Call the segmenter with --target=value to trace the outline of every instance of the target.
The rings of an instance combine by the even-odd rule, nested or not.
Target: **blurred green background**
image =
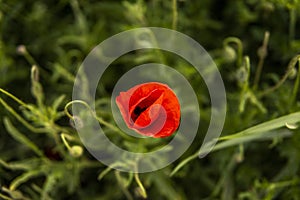
[[[300,49],[300,0],[198,0],[134,0],[130,1],[104,0],[59,0],[55,1],[11,0],[0,0],[0,182],[0,199],[179,199],[300,199],[300,133],[299,129],[300,113],[299,87],[300,79],[299,67]],[[162,27],[177,30],[191,37],[202,45],[209,53],[217,65],[223,78],[227,94],[227,113],[226,122],[221,136],[229,136],[220,139],[214,152],[202,159],[196,159],[206,129],[210,121],[210,100],[205,86],[196,71],[183,60],[166,52],[160,52],[166,65],[174,67],[184,75],[198,93],[202,124],[192,145],[178,161],[159,171],[142,174],[123,173],[111,170],[93,158],[83,147],[76,132],[72,126],[73,120],[66,115],[64,108],[71,99],[74,78],[81,63],[90,51],[103,40],[117,33],[134,28],[151,26]],[[113,63],[98,88],[97,113],[106,122],[115,127],[110,110],[110,95],[115,84],[119,77],[134,66],[149,62],[160,61],[153,51],[138,51],[123,56]],[[131,150],[137,148],[135,143],[122,138],[108,126],[110,137],[114,142]],[[149,150],[156,148],[144,142],[139,145],[140,150]],[[242,134],[233,134],[246,129]],[[157,144],[164,145],[164,140]]]

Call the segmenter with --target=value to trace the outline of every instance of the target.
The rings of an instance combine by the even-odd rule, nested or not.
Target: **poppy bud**
[[[27,50],[25,45],[21,45],[17,46],[17,50],[16,48],[17,54],[18,52],[21,56],[22,55],[26,54]]]
[[[290,72],[289,74],[289,78],[292,79],[293,79],[297,76],[297,72],[298,73],[296,68],[294,67],[293,67]]]
[[[75,145],[76,146],[72,146],[69,150],[70,154],[74,157],[78,157],[82,155],[83,151],[83,148],[81,146]]]
[[[226,62],[231,62],[235,61],[237,57],[236,52],[233,48],[229,46],[225,46],[223,50],[223,57]]]

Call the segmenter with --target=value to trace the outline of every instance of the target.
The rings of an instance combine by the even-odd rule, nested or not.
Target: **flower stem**
[[[276,82],[278,83],[272,87],[267,89],[263,91],[258,94],[258,97],[262,97],[274,91],[280,87],[286,80],[288,78],[294,67],[300,58],[300,54],[297,55],[289,62],[287,70],[283,77],[278,81],[280,82]]]
[[[5,90],[4,91],[1,87],[0,89],[0,92],[8,96],[21,105],[25,107],[27,107],[27,104],[21,100],[17,98],[17,97],[10,93]]]
[[[240,67],[242,63],[243,57],[243,47],[242,43],[240,39],[236,37],[229,37],[225,39],[223,43],[223,46],[227,46],[230,44],[228,43],[232,43],[236,44],[237,48],[237,56],[238,54],[237,62],[237,66]]]
[[[290,104],[291,105],[295,102],[296,98],[298,93],[297,93],[299,89],[300,81],[300,58],[298,58],[298,71],[297,76],[293,90]]]
[[[175,30],[177,29],[178,13],[177,10],[177,0],[172,0],[172,12],[173,16],[172,25],[172,29]]]
[[[257,68],[255,75],[254,83],[253,88],[255,90],[257,89],[258,85],[261,75],[262,70],[264,63],[265,58],[267,55],[267,47],[269,40],[270,33],[267,31],[266,31],[264,36],[264,40],[262,46],[259,48],[258,52],[259,60]]]
[[[139,177],[138,173],[135,173],[134,176],[136,181],[138,185],[141,190],[141,193],[142,197],[146,199],[147,198],[147,194],[145,189],[139,178]]]

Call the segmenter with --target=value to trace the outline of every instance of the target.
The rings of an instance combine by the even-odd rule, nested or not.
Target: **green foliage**
[[[0,199],[147,199],[266,199],[299,199],[300,145],[300,102],[299,98],[300,72],[300,55],[299,0],[261,0],[226,1],[206,0],[201,1],[151,0],[98,1],[66,0],[53,1],[13,0],[0,0],[0,171]],[[105,128],[106,133],[115,144],[130,151],[152,151],[165,145],[169,140],[137,141],[117,128],[110,111],[110,96],[113,86],[121,75],[136,65],[151,62],[163,63],[176,69],[186,77],[197,92],[201,114],[201,124],[197,137],[192,145],[180,159],[167,167],[158,171],[144,174],[127,173],[116,171],[103,165],[86,152],[72,124],[81,121],[68,110],[72,104],[81,104],[91,109],[85,101],[71,101],[72,87],[78,67],[92,48],[105,39],[121,31],[143,26],[156,26],[175,29],[194,38],[211,54],[221,73],[227,90],[227,114],[226,121],[222,134],[212,152],[203,159],[197,158],[208,150],[198,151],[210,120],[210,103],[207,90],[197,73],[190,64],[173,54],[156,50],[139,51],[121,56],[105,73],[105,77],[97,89],[96,110],[94,116]],[[117,160],[114,165],[128,168],[137,167],[139,161],[132,163]],[[168,81],[174,81],[171,76],[167,76]]]

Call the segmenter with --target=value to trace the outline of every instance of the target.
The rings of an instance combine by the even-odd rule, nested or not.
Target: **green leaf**
[[[49,194],[53,189],[54,188],[57,186],[55,185],[57,182],[61,177],[61,175],[54,172],[54,173],[48,175],[45,183],[43,187],[42,192],[41,199],[44,200],[48,200]]]
[[[9,190],[14,190],[20,185],[23,183],[27,182],[30,179],[38,176],[42,174],[43,172],[40,170],[33,170],[35,171],[31,171],[24,173],[16,178],[12,181],[9,188],[11,189]]]
[[[21,133],[15,128],[7,117],[5,117],[4,120],[4,124],[7,130],[14,139],[25,145],[35,152],[38,156],[42,157],[43,155],[42,151],[32,142],[23,134]]]
[[[9,195],[10,197],[7,196],[0,193],[0,197],[6,200],[29,200],[29,198],[25,197],[22,193],[21,191],[15,190],[11,190],[5,187],[2,187],[1,190]]]
[[[59,107],[62,103],[65,98],[65,95],[62,95],[57,98],[55,100],[52,105],[52,107],[54,110],[58,110]]]
[[[237,145],[256,140],[272,139],[285,137],[291,135],[291,131],[271,131],[287,125],[285,123],[296,123],[300,121],[300,112],[294,113],[277,118],[252,127],[234,134],[226,136],[219,138],[219,140],[226,140],[215,145],[211,151],[215,151]],[[202,149],[180,162],[171,173],[170,176],[172,176],[176,173],[185,165],[189,162],[197,158],[202,154],[210,149]],[[206,145],[209,146],[211,145]]]
[[[286,126],[286,123],[292,124],[296,123],[300,121],[300,112],[296,112],[294,113],[277,118],[269,121],[252,127],[232,135],[226,136],[219,138],[219,140],[224,140],[239,137],[247,135],[250,135],[265,132],[276,129],[282,127]]]
[[[34,169],[40,165],[41,163],[40,159],[36,158],[32,158],[30,159],[26,159],[19,161],[11,162],[7,163],[7,162],[0,159],[0,165],[4,166],[4,167],[9,169],[12,170],[24,170],[28,171]]]

